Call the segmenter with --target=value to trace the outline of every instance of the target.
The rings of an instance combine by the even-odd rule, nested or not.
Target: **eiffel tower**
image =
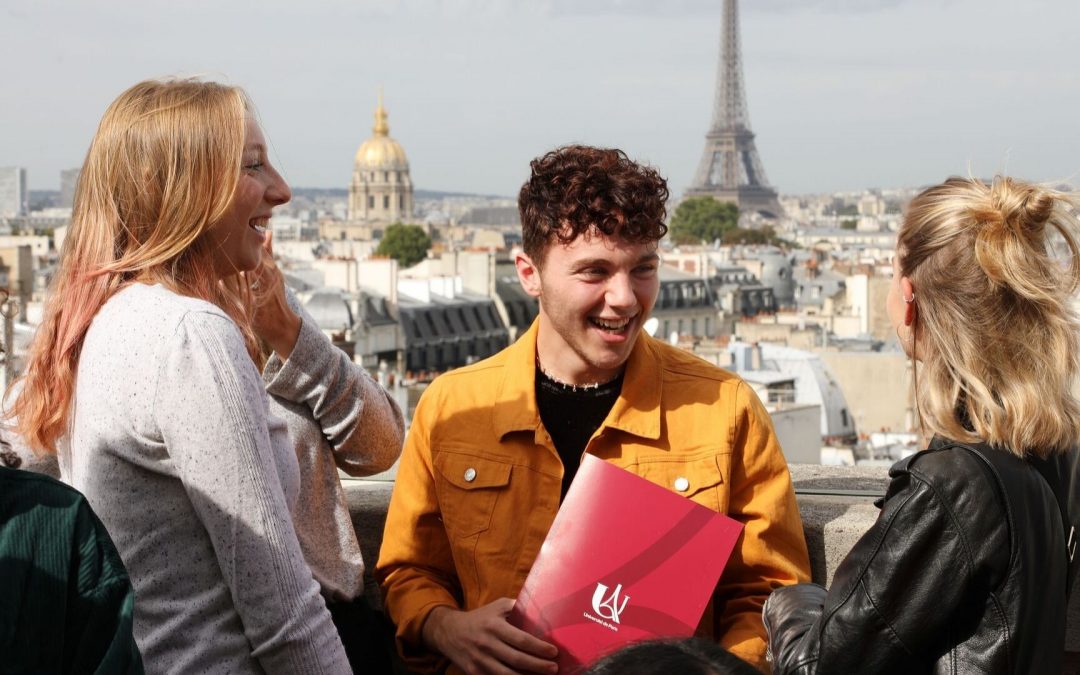
[[[719,200],[737,204],[741,212],[758,212],[771,217],[779,217],[782,213],[776,192],[768,183],[761,160],[754,144],[754,134],[750,128],[743,78],[738,25],[737,0],[724,0],[723,28],[712,124],[706,136],[705,148],[692,185],[686,190],[685,197],[711,196]]]

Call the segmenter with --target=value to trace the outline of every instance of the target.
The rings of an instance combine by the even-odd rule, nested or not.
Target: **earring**
[[[915,296],[913,291],[911,298],[904,298],[904,302],[906,303],[904,324],[909,327],[914,321],[916,315]]]

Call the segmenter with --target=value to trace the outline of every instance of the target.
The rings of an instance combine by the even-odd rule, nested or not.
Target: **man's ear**
[[[540,271],[538,267],[526,253],[522,252],[518,252],[515,256],[515,265],[518,277],[522,287],[530,296],[539,298],[541,293],[541,288]]]

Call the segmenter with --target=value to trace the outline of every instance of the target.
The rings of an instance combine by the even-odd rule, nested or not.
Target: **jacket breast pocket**
[[[726,505],[728,501],[722,493],[727,489],[724,478],[719,455],[711,453],[705,456],[684,458],[663,457],[654,459],[650,458],[639,459],[635,472],[654,483],[692,500],[714,511],[721,512],[721,505]]]
[[[488,530],[498,495],[509,484],[512,466],[505,462],[463,453],[443,451],[434,458],[435,476],[440,510],[446,530],[455,538],[465,538]]]

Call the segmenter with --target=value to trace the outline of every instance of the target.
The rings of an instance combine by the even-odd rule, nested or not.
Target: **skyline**
[[[0,54],[4,55],[9,104],[0,108],[0,165],[26,166],[31,189],[56,189],[61,169],[78,166],[105,106],[125,88],[145,77],[198,74],[244,86],[256,104],[275,161],[288,181],[296,187],[346,187],[356,149],[370,134],[378,90],[382,85],[392,135],[407,151],[418,189],[513,196],[527,175],[529,160],[559,144],[576,142],[623,147],[633,158],[654,164],[670,180],[673,195],[680,195],[693,177],[711,120],[720,32],[721,0],[672,0],[661,5],[643,0],[551,0],[523,3],[506,0],[322,0],[302,6],[278,0],[257,4],[104,0],[89,8],[72,2],[11,0],[0,13]],[[1070,33],[1080,22],[1080,2],[1041,0],[1020,4],[966,0],[753,0],[740,4],[742,52],[751,123],[769,180],[783,195],[922,185],[956,174],[990,175],[1004,170],[1033,180],[1080,182],[1080,151],[1075,114],[1080,110],[1080,79]]]

